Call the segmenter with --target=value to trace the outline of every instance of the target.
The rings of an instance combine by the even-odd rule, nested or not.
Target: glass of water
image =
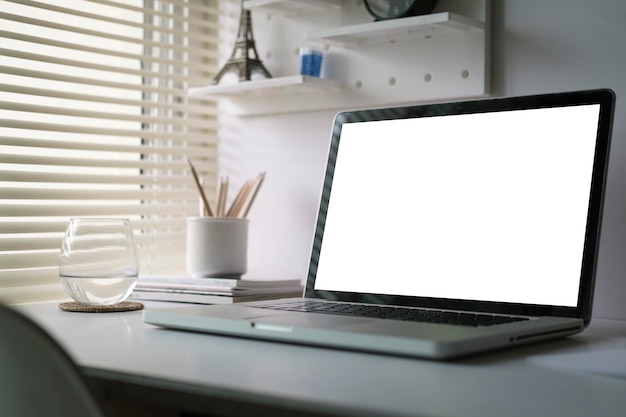
[[[113,305],[124,301],[132,292],[136,284],[139,271],[139,260],[133,232],[128,219],[94,219],[76,218],[70,220],[63,241],[59,261],[59,273],[64,289],[77,303],[89,305]]]

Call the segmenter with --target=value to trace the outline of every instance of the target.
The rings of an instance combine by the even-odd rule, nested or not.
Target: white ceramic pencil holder
[[[186,270],[192,277],[223,277],[238,278],[247,272],[247,265],[248,233],[249,220],[244,218],[193,217],[189,217],[187,223]]]

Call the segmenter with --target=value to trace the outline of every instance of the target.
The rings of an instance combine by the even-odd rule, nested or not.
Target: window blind
[[[188,86],[206,84],[217,71],[218,0],[109,0],[21,1],[0,0],[0,301],[12,303],[66,298],[58,277],[58,254],[67,223],[71,217],[123,217],[131,220],[140,252],[141,274],[184,274],[185,218],[198,213],[198,193],[189,172],[186,158],[192,159],[197,170],[206,180],[207,194],[214,194],[217,173],[217,107],[210,101],[187,102]]]

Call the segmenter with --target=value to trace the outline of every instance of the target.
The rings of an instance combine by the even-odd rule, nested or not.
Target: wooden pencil
[[[218,198],[216,212],[217,217],[225,217],[225,206],[228,192],[229,182],[228,177],[223,177],[218,184]]]
[[[214,215],[211,209],[210,205],[199,177],[192,163],[188,157],[187,161],[190,167],[191,171],[193,177],[203,202],[206,211],[209,217]]]
[[[250,189],[246,197],[247,197],[242,207],[240,212],[238,213],[238,217],[242,218],[246,218],[254,201],[263,182],[265,177],[265,173],[262,173],[255,179],[254,183],[250,187]]]
[[[237,195],[231,204],[231,206],[228,211],[226,215],[228,217],[238,217],[239,211],[245,200],[248,189],[251,181],[246,181],[239,191]]]

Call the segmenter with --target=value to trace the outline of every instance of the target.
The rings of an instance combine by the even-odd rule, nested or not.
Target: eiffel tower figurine
[[[272,78],[271,74],[264,66],[258,57],[253,36],[251,16],[250,10],[244,9],[242,1],[241,14],[237,39],[231,56],[213,80],[213,84],[218,84],[226,74],[236,74],[239,82],[251,80],[252,75],[260,75],[264,78]]]

